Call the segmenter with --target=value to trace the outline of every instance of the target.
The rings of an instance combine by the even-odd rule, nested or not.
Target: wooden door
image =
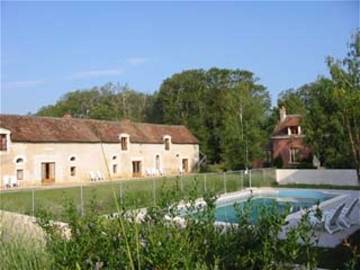
[[[182,159],[182,169],[184,173],[188,173],[189,172],[188,163],[188,159]]]
[[[42,183],[46,184],[50,184],[54,182],[55,182],[55,163],[53,162],[48,162],[44,163],[41,163],[42,181]]]
[[[132,164],[133,177],[141,177],[141,161],[133,161]]]

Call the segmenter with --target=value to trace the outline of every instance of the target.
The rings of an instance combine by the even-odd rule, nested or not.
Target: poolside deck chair
[[[355,198],[349,205],[348,207],[343,208],[343,210],[340,216],[340,224],[344,226],[346,228],[350,228],[351,226],[352,225],[357,223],[353,220],[351,219],[351,215],[354,210],[360,199],[359,198]]]
[[[342,229],[342,228],[339,224],[339,218],[344,207],[345,207],[345,203],[342,203],[336,207],[334,211],[324,212],[324,227],[327,232],[331,234],[332,234]]]
[[[340,203],[336,208],[332,210],[324,211],[321,219],[315,216],[315,215],[312,211],[309,216],[309,221],[314,228],[320,228],[324,229],[330,234],[332,234],[342,229],[342,228],[339,223],[341,223],[339,219],[342,211],[345,206],[345,203]]]

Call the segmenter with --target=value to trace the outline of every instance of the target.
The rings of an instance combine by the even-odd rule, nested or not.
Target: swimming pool
[[[274,190],[256,191],[251,195],[248,193],[245,195],[240,193],[238,197],[236,195],[218,200],[215,213],[217,221],[231,223],[236,223],[238,220],[238,211],[235,209],[234,204],[238,205],[241,210],[244,206],[246,201],[251,200],[250,209],[251,218],[255,221],[259,214],[260,208],[268,207],[274,205],[275,205],[278,211],[283,212],[287,209],[289,209],[290,213],[294,213],[302,209],[307,208],[335,197],[338,194],[331,194],[326,192],[304,189],[278,189]]]

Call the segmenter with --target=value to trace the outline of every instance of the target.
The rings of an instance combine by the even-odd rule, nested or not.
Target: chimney
[[[67,119],[72,118],[71,114],[69,113],[65,113],[63,116],[63,118]]]
[[[283,122],[286,118],[287,114],[286,113],[286,109],[283,105],[282,108],[281,106],[279,111],[280,117],[280,122]]]

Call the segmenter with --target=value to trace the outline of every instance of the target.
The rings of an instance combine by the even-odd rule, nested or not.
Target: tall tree
[[[191,70],[176,74],[164,81],[157,96],[155,108],[159,122],[183,124],[190,128],[195,135],[200,139],[200,146],[203,152],[208,156],[208,160],[212,163],[225,163],[226,167],[230,169],[242,168],[250,164],[245,164],[248,156],[249,162],[262,154],[262,143],[267,139],[263,131],[263,123],[270,106],[270,101],[268,93],[264,87],[258,84],[256,79],[250,71],[213,68],[209,70]],[[248,149],[248,155],[245,154]]]
[[[358,175],[358,179],[360,183],[360,32],[358,31],[353,37],[353,39],[349,46],[349,50],[347,56],[342,61],[331,58],[328,58],[328,65],[334,86],[334,94],[337,99],[343,127],[346,132],[350,146],[353,159]]]

